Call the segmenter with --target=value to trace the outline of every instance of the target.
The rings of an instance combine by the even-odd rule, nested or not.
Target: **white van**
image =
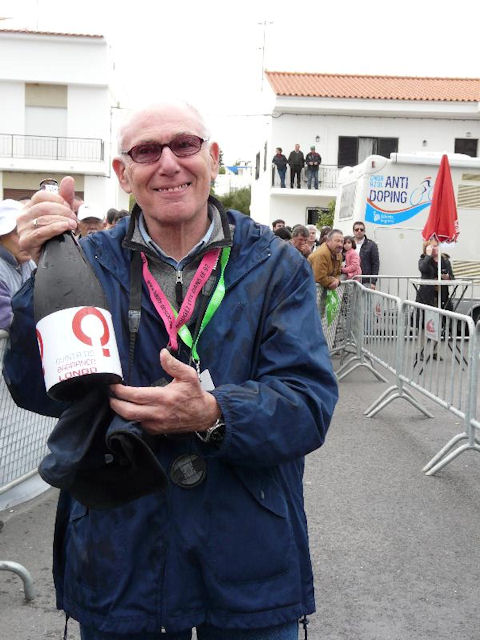
[[[419,277],[418,261],[422,248],[422,230],[428,218],[435,180],[443,153],[419,153],[408,154],[392,153],[389,159],[375,155],[369,156],[360,164],[354,167],[344,167],[339,173],[334,222],[334,227],[342,230],[344,234],[353,235],[352,228],[355,221],[364,221],[367,235],[378,244],[380,257],[380,274]],[[448,154],[457,206],[460,234],[457,243],[441,246],[449,255],[456,278],[480,278],[480,158],[474,158],[461,154]],[[478,304],[468,309],[462,304],[462,312],[479,314]]]

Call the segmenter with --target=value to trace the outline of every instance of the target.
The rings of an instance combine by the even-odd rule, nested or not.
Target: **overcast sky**
[[[478,0],[466,0],[448,5],[430,0],[385,0],[366,4],[356,0],[304,0],[300,2],[276,0],[248,0],[233,2],[226,0],[118,0],[82,0],[76,3],[65,0],[0,0],[0,17],[13,17],[11,21],[0,22],[2,28],[22,27],[30,29],[104,34],[111,46],[116,66],[116,90],[122,106],[131,107],[152,102],[170,93],[187,97],[207,114],[207,118],[218,125],[216,129],[227,163],[246,158],[255,147],[258,100],[262,79],[262,46],[265,32],[264,68],[272,70],[335,73],[480,77],[480,57],[478,53]]]

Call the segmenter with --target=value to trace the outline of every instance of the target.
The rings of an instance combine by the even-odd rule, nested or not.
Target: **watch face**
[[[223,441],[225,434],[225,425],[223,424],[219,424],[221,425],[216,426],[209,435],[208,441],[211,442],[215,443],[219,443]]]

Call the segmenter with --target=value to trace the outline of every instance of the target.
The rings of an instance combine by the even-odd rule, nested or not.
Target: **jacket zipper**
[[[180,308],[182,304],[183,300],[183,276],[182,271],[178,270],[177,269],[176,274],[175,290],[176,302],[179,308]]]

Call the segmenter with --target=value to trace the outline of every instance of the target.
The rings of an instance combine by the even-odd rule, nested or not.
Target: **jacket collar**
[[[226,214],[221,203],[210,195],[208,200],[209,214],[214,222],[214,230],[209,241],[197,255],[201,255],[214,248],[227,246],[231,246],[233,242],[233,231],[228,223]],[[157,253],[145,243],[144,239],[139,229],[139,221],[142,210],[136,203],[130,217],[130,223],[126,234],[122,244],[123,247],[134,251],[142,251],[153,257],[158,257]]]
[[[255,222],[247,216],[235,210],[225,211],[219,201],[210,195],[209,203],[215,206],[219,214],[222,238],[213,237],[206,250],[218,247],[231,246],[231,255],[225,274],[225,286],[229,289],[254,268],[270,257],[272,252],[271,245],[276,242],[282,242],[266,227]],[[129,279],[128,273],[131,251],[143,251],[152,256],[152,251],[139,241],[135,234],[136,222],[141,208],[135,206],[131,216],[120,221],[112,230],[91,234],[80,243],[92,261],[96,260],[118,280],[123,288],[127,290]]]

